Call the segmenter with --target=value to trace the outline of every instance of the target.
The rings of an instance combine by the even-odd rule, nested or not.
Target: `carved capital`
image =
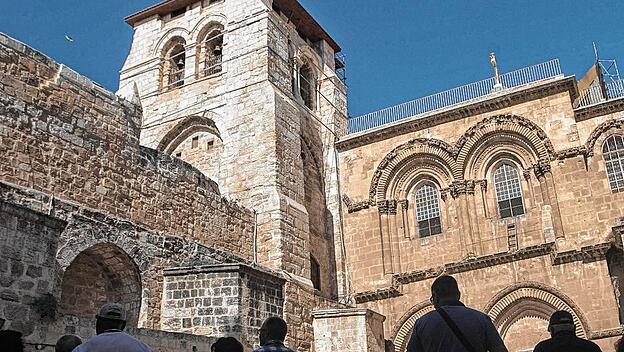
[[[397,210],[397,200],[386,200],[382,201],[377,203],[377,204],[379,212],[383,214],[396,214]]]
[[[470,195],[474,195],[475,191],[476,182],[472,180],[469,180],[465,182],[465,187],[466,193]]]
[[[530,169],[526,169],[523,171],[523,175],[526,181],[529,181],[531,178],[531,169],[529,168]]]
[[[481,179],[483,180],[479,180],[475,181],[476,185],[478,185],[483,191],[487,191],[488,183],[489,182],[485,179]]]
[[[467,193],[466,192],[466,185],[465,181],[453,181],[449,188],[449,192],[452,197],[455,198],[459,197],[459,195]]]
[[[408,209],[408,200],[406,199],[402,199],[404,200],[399,200],[398,203],[401,207],[401,209],[406,210],[404,209]]]
[[[544,177],[547,174],[551,172],[551,166],[549,161],[547,160],[540,160],[537,164],[533,165],[533,169],[536,176],[538,178]]]

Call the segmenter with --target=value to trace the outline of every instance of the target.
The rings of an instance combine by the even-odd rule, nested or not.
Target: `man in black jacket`
[[[571,314],[566,311],[557,311],[551,316],[548,329],[552,337],[549,339],[538,343],[533,352],[558,352],[562,351],[571,352],[602,352],[598,345],[590,341],[577,337],[575,331],[576,327]]]
[[[431,301],[436,310],[428,313],[417,320],[413,329],[412,335],[407,347],[407,352],[508,352],[497,330],[488,316],[481,312],[464,306],[460,301],[461,296],[457,282],[452,276],[442,275],[433,282],[431,289],[432,296]]]

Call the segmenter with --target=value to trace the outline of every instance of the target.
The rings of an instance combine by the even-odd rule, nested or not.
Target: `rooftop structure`
[[[292,23],[296,25],[301,34],[314,42],[325,40],[337,54],[341,49],[337,43],[321,26],[297,0],[273,0],[273,6],[274,10],[283,13]],[[184,8],[194,3],[198,2],[198,0],[165,0],[152,6],[126,17],[125,22],[134,27],[143,20],[155,16],[162,16],[167,14]]]
[[[500,83],[502,87],[497,84],[497,77],[493,77],[420,98],[359,116],[349,117],[349,133],[354,134],[370,130],[410,118],[420,118],[425,117],[432,113],[466,104],[482,101],[503,95],[535,85],[563,78],[564,74],[558,59],[553,59],[548,61],[519,69],[500,75]],[[579,85],[579,94],[575,104],[575,108],[583,107],[618,98],[624,97],[624,82],[618,78],[605,80],[603,75],[595,74],[596,79],[590,79],[587,85]],[[594,66],[600,71],[602,67],[598,63]]]

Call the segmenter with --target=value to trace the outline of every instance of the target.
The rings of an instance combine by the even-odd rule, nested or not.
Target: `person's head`
[[[11,330],[4,330],[0,332],[0,345],[3,351],[12,352],[23,352],[24,348],[22,339],[22,335],[20,332]]]
[[[70,352],[74,350],[74,348],[82,344],[82,340],[77,336],[73,335],[65,335],[61,337],[60,337],[56,343],[55,348],[55,352]]]
[[[624,352],[624,337],[618,340],[615,345],[616,351],[617,352]]]
[[[274,340],[283,342],[287,334],[287,324],[282,318],[278,317],[270,317],[264,321],[260,329],[260,344],[263,345],[269,341]]]
[[[431,287],[431,302],[437,307],[441,304],[445,302],[454,301],[459,301],[461,297],[457,282],[452,276],[446,275],[442,275],[436,279],[433,283]]]
[[[96,333],[100,334],[108,330],[123,330],[126,325],[126,321],[124,309],[121,305],[114,303],[105,303],[101,308],[99,312],[96,316]]]
[[[569,312],[561,310],[553,313],[549,321],[548,330],[552,337],[561,332],[575,333],[575,324],[572,316]]]
[[[244,352],[244,347],[236,338],[232,337],[220,337],[211,347],[211,352]]]

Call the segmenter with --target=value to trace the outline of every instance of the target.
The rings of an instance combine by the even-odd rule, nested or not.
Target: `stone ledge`
[[[435,278],[442,274],[454,274],[481,269],[522,260],[546,256],[550,256],[552,266],[561,265],[579,261],[586,263],[604,260],[609,249],[614,246],[617,247],[617,243],[611,242],[607,242],[583,247],[579,250],[573,250],[557,253],[554,243],[548,243],[524,248],[512,253],[508,252],[504,252],[466,260],[446,264],[443,266],[436,267],[405,273],[400,273],[392,275],[393,283],[391,287],[357,293],[353,296],[357,304],[372,301],[376,301],[401,296],[401,286],[407,284]]]
[[[617,112],[624,111],[624,97],[622,97],[588,106],[575,109],[574,112],[576,120],[580,122],[594,117],[601,116]]]
[[[359,316],[380,317],[384,322],[387,317],[381,314],[366,308],[343,308],[339,309],[333,309],[319,310],[312,312],[313,319],[326,318],[335,318],[342,317]]]
[[[240,263],[232,264],[225,263],[225,264],[195,266],[168,268],[163,270],[163,277],[180,276],[193,274],[216,273],[234,273],[249,274],[258,277],[265,277],[278,282],[278,283],[283,284],[287,281],[282,275],[257,266],[252,266]]]
[[[575,76],[570,76],[552,80],[544,83],[540,83],[494,96],[486,97],[479,101],[473,102],[467,102],[463,105],[440,111],[435,111],[423,116],[407,118],[382,126],[349,135],[336,143],[336,147],[339,152],[343,152],[361,146],[408,133],[425,129],[434,126],[464,118],[497,110],[562,92],[569,92],[572,100],[577,96]]]

